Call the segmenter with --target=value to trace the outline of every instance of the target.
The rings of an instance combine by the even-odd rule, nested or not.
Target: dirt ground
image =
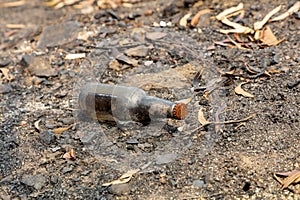
[[[242,40],[247,38],[248,44],[239,49],[235,44],[223,42],[229,38],[217,30],[229,28],[213,17],[227,8],[238,5],[241,1],[206,1],[182,0],[176,1],[148,0],[117,4],[115,8],[99,8],[95,2],[89,9],[70,4],[58,9],[46,5],[40,0],[27,1],[23,4],[12,7],[3,6],[4,0],[0,1],[0,91],[1,95],[0,160],[0,199],[198,199],[300,199],[300,184],[292,184],[283,190],[273,173],[299,170],[300,156],[299,128],[300,100],[300,15],[299,11],[280,21],[267,23],[278,39],[285,38],[282,42],[273,46],[268,46],[256,41],[249,41],[249,37],[240,34]],[[149,94],[172,101],[187,101],[190,97],[188,117],[182,121],[166,119],[146,125],[130,122],[122,124],[100,123],[78,113],[77,99],[80,89],[85,83],[91,81],[140,87]],[[282,5],[281,14],[297,1],[243,0],[245,13],[238,23],[252,27],[253,23],[260,20],[275,7]],[[201,15],[197,27],[190,27],[190,21],[197,12],[205,9],[211,9],[208,13]],[[255,97],[249,98],[235,93],[235,87],[244,82],[243,89]],[[126,172],[133,172],[118,184],[104,184],[116,180]],[[214,123],[201,127],[199,113],[209,121]],[[186,28],[180,21],[187,13],[191,13]],[[81,54],[82,58],[68,59],[71,54]],[[228,35],[234,40],[233,33]]]

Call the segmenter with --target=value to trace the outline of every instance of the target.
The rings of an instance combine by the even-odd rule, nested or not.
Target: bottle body
[[[176,103],[155,97],[149,96],[141,89],[135,87],[131,87],[96,83],[87,83],[81,90],[79,97],[79,106],[81,111],[89,117],[102,121],[134,121],[146,124],[153,120],[160,118],[165,118],[184,119],[187,114],[187,106],[182,103]]]

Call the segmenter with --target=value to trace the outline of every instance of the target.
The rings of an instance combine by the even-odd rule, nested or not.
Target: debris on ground
[[[273,174],[275,179],[281,184],[282,189],[284,189],[288,187],[292,184],[296,184],[300,182],[300,170],[293,170],[295,171],[285,172],[278,172]]]

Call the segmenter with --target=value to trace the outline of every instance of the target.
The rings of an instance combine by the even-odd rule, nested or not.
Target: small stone
[[[23,55],[21,62],[21,65],[28,68],[28,71],[33,75],[39,76],[42,77],[49,77],[56,76],[58,75],[58,71],[51,67],[50,61],[41,57],[37,57],[30,55]]]
[[[130,191],[130,189],[129,184],[114,184],[116,185],[111,185],[108,190],[111,194],[119,195],[119,196],[124,194],[128,194]]]
[[[73,169],[73,167],[71,166],[67,167],[65,167],[60,171],[63,173],[67,173],[72,171]]]
[[[298,12],[294,12],[293,15],[295,18],[299,20],[300,18],[300,11]]]
[[[68,118],[63,118],[58,120],[61,121],[63,124],[68,125],[75,123],[74,122],[74,118],[70,117]]]
[[[296,62],[300,62],[300,56],[296,58]]]
[[[137,139],[128,139],[127,141],[126,139],[126,144],[138,144],[139,143]]]
[[[55,124],[51,124],[47,123],[46,122],[45,127],[49,129],[53,129],[57,126]]]
[[[53,47],[58,46],[69,43],[73,41],[77,38],[77,36],[81,29],[79,22],[69,21],[64,23],[47,26],[42,33],[40,39],[37,44],[37,49],[44,49],[48,47]]]
[[[145,61],[144,64],[145,66],[149,66],[153,64],[153,61]]]
[[[160,21],[160,26],[162,27],[166,27],[167,25],[168,24],[164,21]]]
[[[193,182],[193,186],[196,187],[203,187],[204,185],[205,184],[203,180],[194,180]]]
[[[148,32],[150,33],[146,33],[146,38],[150,40],[158,40],[163,38],[167,36],[167,33],[161,32]]]
[[[128,56],[143,57],[145,57],[148,53],[148,48],[146,46],[142,45],[140,46],[139,46],[132,48],[126,50],[125,53]]]
[[[37,190],[39,190],[44,186],[46,182],[46,178],[41,174],[38,174],[34,175],[27,175],[23,177],[21,182],[26,185],[33,187]]]
[[[4,67],[10,64],[11,62],[11,60],[10,59],[6,59],[0,62],[0,67]]]
[[[174,153],[169,153],[171,154],[159,155],[156,159],[156,164],[166,164],[172,162],[176,159],[178,155]]]
[[[55,142],[56,137],[54,133],[51,131],[50,131],[46,130],[48,131],[44,131],[40,133],[39,138],[41,141],[42,142],[48,145],[50,145],[50,144]]]
[[[275,54],[271,60],[270,65],[274,65],[279,63],[280,62],[280,58],[278,54]]]
[[[0,94],[5,94],[10,93],[12,89],[10,85],[8,84],[1,84],[0,82]]]

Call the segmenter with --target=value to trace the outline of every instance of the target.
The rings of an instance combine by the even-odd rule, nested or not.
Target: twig
[[[223,124],[227,124],[238,123],[246,121],[254,117],[255,116],[257,115],[255,114],[256,113],[252,114],[245,118],[236,120],[231,120],[220,122],[208,122],[208,123],[201,125],[203,126],[198,127],[192,131],[192,133],[196,132],[207,126],[212,124],[216,125]]]

